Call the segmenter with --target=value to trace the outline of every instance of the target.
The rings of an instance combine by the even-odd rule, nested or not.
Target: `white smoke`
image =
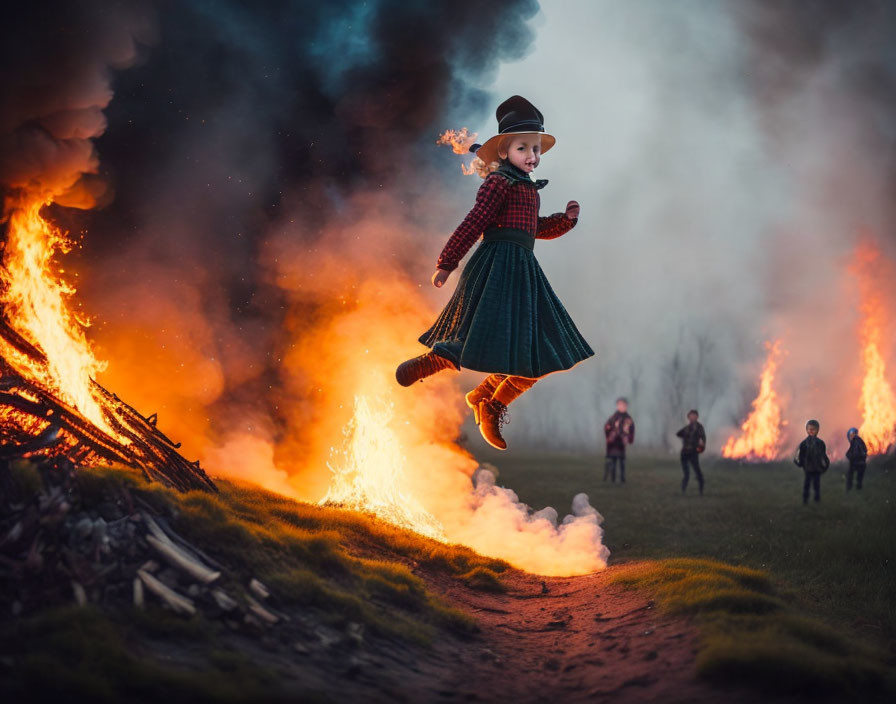
[[[606,567],[609,551],[602,543],[602,516],[590,505],[587,495],[582,493],[575,496],[572,503],[572,512],[558,524],[558,512],[550,506],[534,512],[510,489],[497,486],[495,474],[486,467],[480,467],[473,476],[474,490],[469,504],[470,512],[459,516],[461,520],[445,523],[446,534],[450,540],[465,544],[482,554],[500,558],[538,574],[561,576],[589,573]]]

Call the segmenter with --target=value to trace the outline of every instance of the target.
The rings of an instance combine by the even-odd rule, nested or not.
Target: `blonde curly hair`
[[[475,157],[471,163],[471,168],[473,172],[481,178],[484,179],[490,174],[497,170],[500,165],[500,161],[493,161],[488,164],[478,157]]]
[[[471,163],[472,172],[477,174],[480,178],[484,179],[499,168],[502,162],[507,159],[503,158],[487,163],[477,156]],[[509,143],[514,135],[509,135],[500,140],[497,147],[497,152],[500,153]]]

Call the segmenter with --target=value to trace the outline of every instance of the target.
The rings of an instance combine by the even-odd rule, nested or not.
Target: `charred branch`
[[[80,464],[94,465],[104,463],[121,464],[139,469],[149,479],[184,492],[197,489],[217,491],[214,484],[197,462],[190,462],[179,454],[180,443],[175,443],[158,429],[156,413],[146,417],[96,382],[92,382],[95,397],[99,403],[105,420],[114,435],[98,427],[76,409],[36,382],[24,378],[15,371],[16,367],[0,355],[0,451],[0,456],[39,454],[47,456],[63,455]],[[37,364],[46,363],[45,355],[10,326],[6,320],[0,317],[0,339]]]

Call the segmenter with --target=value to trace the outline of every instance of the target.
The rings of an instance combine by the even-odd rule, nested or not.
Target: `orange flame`
[[[453,130],[449,129],[442,133],[435,144],[442,146],[450,146],[455,154],[464,155],[469,153],[469,148],[476,140],[478,133],[470,133],[465,126],[459,130]],[[466,175],[471,175],[475,173],[475,169],[471,166],[461,164],[462,172]]]
[[[45,364],[36,363],[6,343],[2,343],[3,355],[23,377],[40,384],[77,409],[95,425],[111,435],[117,437],[106,421],[92,387],[92,379],[105,368],[105,363],[96,359],[84,334],[87,323],[70,310],[68,301],[76,290],[53,271],[53,258],[57,252],[67,253],[73,245],[65,234],[46,221],[39,213],[44,204],[38,198],[8,206],[8,231],[0,275],[0,298],[8,324],[43,352],[46,358]]]
[[[440,522],[407,492],[406,486],[404,450],[396,432],[389,427],[393,417],[393,409],[381,403],[380,408],[372,407],[367,397],[359,395],[354,398],[354,415],[345,431],[345,446],[335,452],[334,464],[327,463],[334,475],[327,493],[319,503],[372,513],[383,520],[438,540],[445,540],[444,530]]]
[[[436,144],[442,146],[450,146],[455,154],[461,155],[468,154],[470,146],[474,143],[479,133],[470,133],[465,126],[459,130],[455,130],[447,129],[437,140]]]
[[[568,520],[557,521],[557,512],[532,514],[509,490],[472,479],[479,463],[458,443],[467,410],[457,385],[458,375],[445,371],[409,388],[399,387],[394,378],[396,364],[423,351],[415,336],[432,322],[442,291],[429,302],[417,282],[382,258],[372,267],[368,250],[343,245],[360,237],[385,243],[401,240],[408,226],[403,220],[371,216],[330,231],[331,248],[316,254],[312,272],[307,259],[283,255],[294,247],[292,239],[283,239],[283,249],[276,248],[279,283],[292,303],[286,324],[293,342],[284,358],[282,411],[286,422],[277,439],[271,438],[273,466],[261,476],[258,466],[247,467],[244,475],[282,492],[283,474],[299,498],[364,512],[438,540],[465,544],[485,555],[505,559],[519,567],[544,574],[582,574],[606,567],[607,550],[601,543],[600,515],[581,497]],[[309,301],[318,306],[313,321],[307,314]]]
[[[855,275],[859,285],[861,301],[860,337],[862,341],[862,364],[864,373],[859,403],[859,409],[863,418],[860,434],[867,444],[870,453],[884,453],[896,442],[896,394],[887,379],[885,360],[882,352],[883,332],[885,325],[885,307],[873,278],[874,268],[880,260],[880,250],[872,243],[866,242],[857,246],[851,272]]]
[[[758,395],[752,403],[752,409],[747,418],[741,426],[741,436],[731,435],[722,449],[722,457],[755,461],[772,461],[778,456],[781,440],[781,431],[787,422],[783,420],[779,397],[775,389],[775,378],[783,353],[780,339],[772,343],[766,342],[765,346],[768,352],[767,358],[760,377],[760,387]]]

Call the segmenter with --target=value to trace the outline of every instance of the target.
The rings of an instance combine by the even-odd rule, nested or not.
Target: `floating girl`
[[[469,369],[487,373],[485,380],[465,397],[486,442],[503,451],[507,446],[501,434],[508,406],[546,374],[569,369],[594,354],[551,287],[533,253],[535,239],[555,239],[575,227],[581,209],[576,201],[569,201],[564,212],[539,218],[540,191],[548,181],[533,181],[530,175],[540,163],[541,155],[554,146],[556,138],[544,132],[543,114],[522,96],[513,96],[497,107],[498,133],[480,146],[471,147],[478,157],[474,163],[484,180],[478,192],[475,205],[450,238],[439,257],[432,283],[440,288],[480,236],[483,241],[464,268],[453,295],[433,326],[418,339],[432,351],[402,363],[396,370],[397,381],[405,387],[445,369]]]

